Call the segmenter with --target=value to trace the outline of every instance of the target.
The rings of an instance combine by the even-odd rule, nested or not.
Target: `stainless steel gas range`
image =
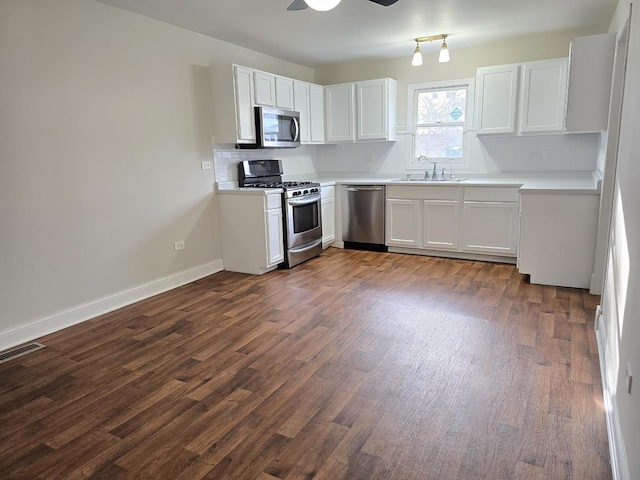
[[[283,172],[281,160],[247,160],[238,163],[238,182],[240,188],[278,188],[283,190],[282,199],[284,237],[284,257],[283,268],[290,268],[314,257],[322,253],[322,228],[320,184],[308,181],[290,181],[284,182],[282,178]]]

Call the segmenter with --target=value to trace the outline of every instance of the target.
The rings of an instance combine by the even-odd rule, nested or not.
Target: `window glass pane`
[[[415,140],[415,157],[424,156],[428,158],[433,158],[458,159],[462,157],[463,147],[463,126],[437,126],[435,127],[420,127],[416,129]]]
[[[466,100],[467,91],[465,87],[457,89],[439,90],[429,90],[417,92],[416,113],[416,124],[424,124],[460,122],[465,122]]]

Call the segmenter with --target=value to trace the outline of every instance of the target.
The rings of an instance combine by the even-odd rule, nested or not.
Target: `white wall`
[[[213,172],[200,170],[201,160],[212,160],[209,65],[234,62],[304,80],[313,80],[313,70],[257,53],[90,0],[9,0],[0,2],[0,255],[0,349],[153,292],[221,268],[221,254],[216,202],[212,194]],[[173,241],[185,240],[186,250],[174,253]]]
[[[640,214],[640,191],[637,186],[640,175],[640,138],[637,127],[640,122],[640,12],[635,4],[632,15],[619,140],[618,160],[613,198],[613,210],[602,304],[603,310],[602,326],[599,331],[601,357],[605,363],[605,397],[609,411],[609,425],[612,429],[615,454],[612,462],[620,480],[640,479],[640,458],[637,454],[640,446],[640,391],[637,378],[640,373],[640,296]],[[620,31],[628,17],[630,1],[620,0],[610,30]],[[627,393],[627,364],[634,375],[631,393]]]

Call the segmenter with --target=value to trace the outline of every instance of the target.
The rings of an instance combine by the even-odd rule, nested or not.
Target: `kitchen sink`
[[[458,177],[451,179],[446,178],[444,179],[440,179],[432,180],[434,179],[411,178],[401,178],[397,180],[403,182],[407,182],[436,183],[455,183],[462,182],[468,179],[464,178],[459,178]]]

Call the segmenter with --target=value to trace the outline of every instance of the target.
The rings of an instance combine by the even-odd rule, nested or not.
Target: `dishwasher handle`
[[[385,188],[382,186],[346,186],[343,188],[347,191],[353,192],[364,191],[381,191]]]

